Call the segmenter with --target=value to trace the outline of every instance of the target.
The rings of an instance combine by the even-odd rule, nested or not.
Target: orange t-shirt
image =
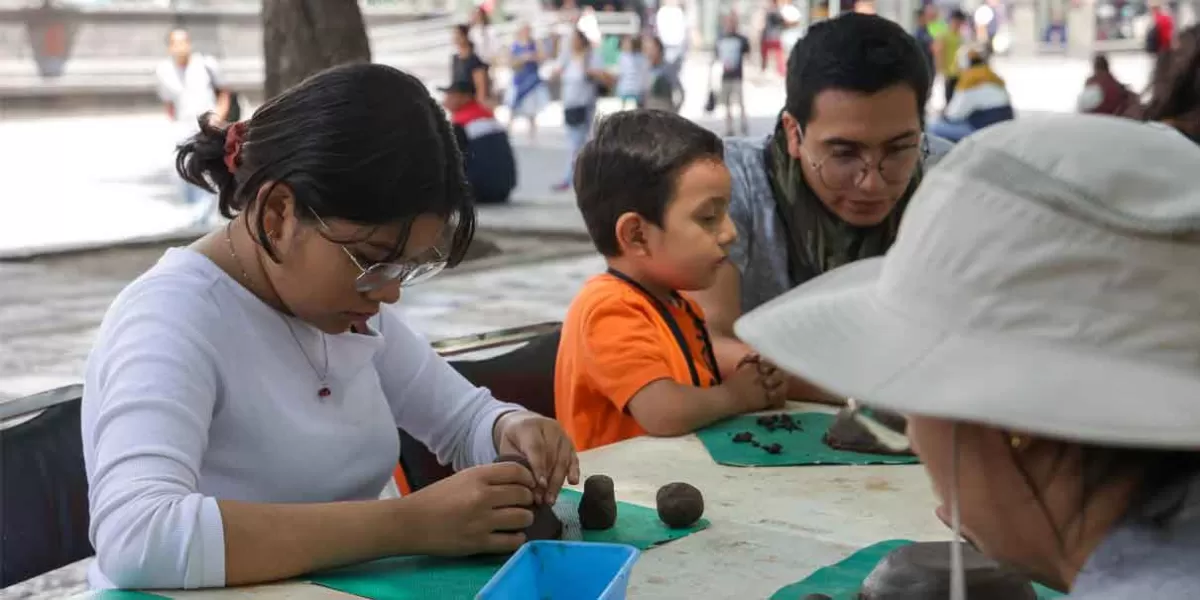
[[[557,418],[580,452],[647,433],[626,410],[627,404],[646,385],[660,379],[670,379],[685,385],[694,385],[690,369],[678,342],[653,300],[632,285],[610,274],[603,274],[589,280],[574,299],[566,315],[557,356],[555,379],[555,404]],[[689,299],[679,296],[676,302],[668,304],[667,308],[687,343],[702,387],[716,385],[717,380],[705,350],[703,324],[687,312],[686,304],[699,319],[704,318],[701,309]]]

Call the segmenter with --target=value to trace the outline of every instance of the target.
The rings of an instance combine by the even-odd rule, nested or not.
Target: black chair
[[[88,487],[84,465],[80,424],[82,386],[73,385],[0,404],[0,589],[65,566],[95,554],[88,537],[89,522]],[[22,422],[30,414],[37,415]]]
[[[475,385],[488,388],[496,398],[519,404],[532,411],[550,418],[555,418],[554,397],[554,371],[561,330],[557,328],[550,332],[542,334],[510,352],[482,360],[451,360],[450,364]],[[416,491],[452,474],[451,466],[440,464],[434,454],[418,440],[401,430],[401,452],[400,463],[412,491]]]

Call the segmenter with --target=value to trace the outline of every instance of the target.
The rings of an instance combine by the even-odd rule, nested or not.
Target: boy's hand
[[[755,354],[750,354],[741,360],[735,372],[726,382],[745,413],[746,412],[783,407],[787,396],[786,376],[769,363],[764,361]]]

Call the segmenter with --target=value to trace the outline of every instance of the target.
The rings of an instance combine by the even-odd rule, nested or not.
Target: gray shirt
[[[1174,600],[1200,598],[1200,478],[1194,478],[1183,493],[1187,495],[1177,516],[1162,529],[1133,521],[1127,521],[1110,532],[1088,559],[1076,578],[1069,598],[1076,600]]]
[[[741,275],[741,303],[745,313],[791,289],[788,265],[788,242],[784,228],[777,213],[777,204],[768,178],[765,151],[770,137],[760,138],[734,138],[725,140],[725,162],[731,172],[732,188],[730,215],[738,229],[738,237],[730,250],[730,260],[738,269]],[[953,146],[948,141],[927,134],[930,153],[925,163],[927,169],[933,166]]]

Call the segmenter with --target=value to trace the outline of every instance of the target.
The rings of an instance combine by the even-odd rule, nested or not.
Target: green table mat
[[[771,600],[801,600],[808,594],[821,593],[829,596],[834,600],[857,600],[862,583],[870,572],[887,553],[896,548],[912,543],[908,540],[889,540],[872,545],[860,550],[838,563],[819,569],[803,580],[780,589],[771,596]],[[1039,600],[1050,600],[1064,595],[1034,583]]]
[[[820,465],[914,464],[918,462],[915,457],[859,453],[833,449],[826,445],[822,439],[835,417],[829,414],[812,412],[790,413],[794,421],[802,428],[796,431],[787,431],[780,429],[770,432],[757,423],[758,415],[744,415],[725,420],[699,431],[697,435],[715,462],[724,465],[750,467]],[[770,454],[761,448],[748,443],[735,443],[732,438],[740,432],[752,432],[755,441],[762,445],[777,443],[782,446],[780,454]]]
[[[466,558],[441,558],[421,556],[407,556],[390,558],[318,574],[308,578],[312,583],[373,600],[472,599],[507,560],[508,556],[489,556]],[[583,531],[579,524],[577,510],[580,494],[572,490],[563,490],[554,510],[564,524],[564,539],[628,544],[643,550],[686,536],[706,528],[710,523],[703,519],[689,529],[670,529],[659,520],[656,510],[619,501],[618,519],[613,528],[605,531]]]

